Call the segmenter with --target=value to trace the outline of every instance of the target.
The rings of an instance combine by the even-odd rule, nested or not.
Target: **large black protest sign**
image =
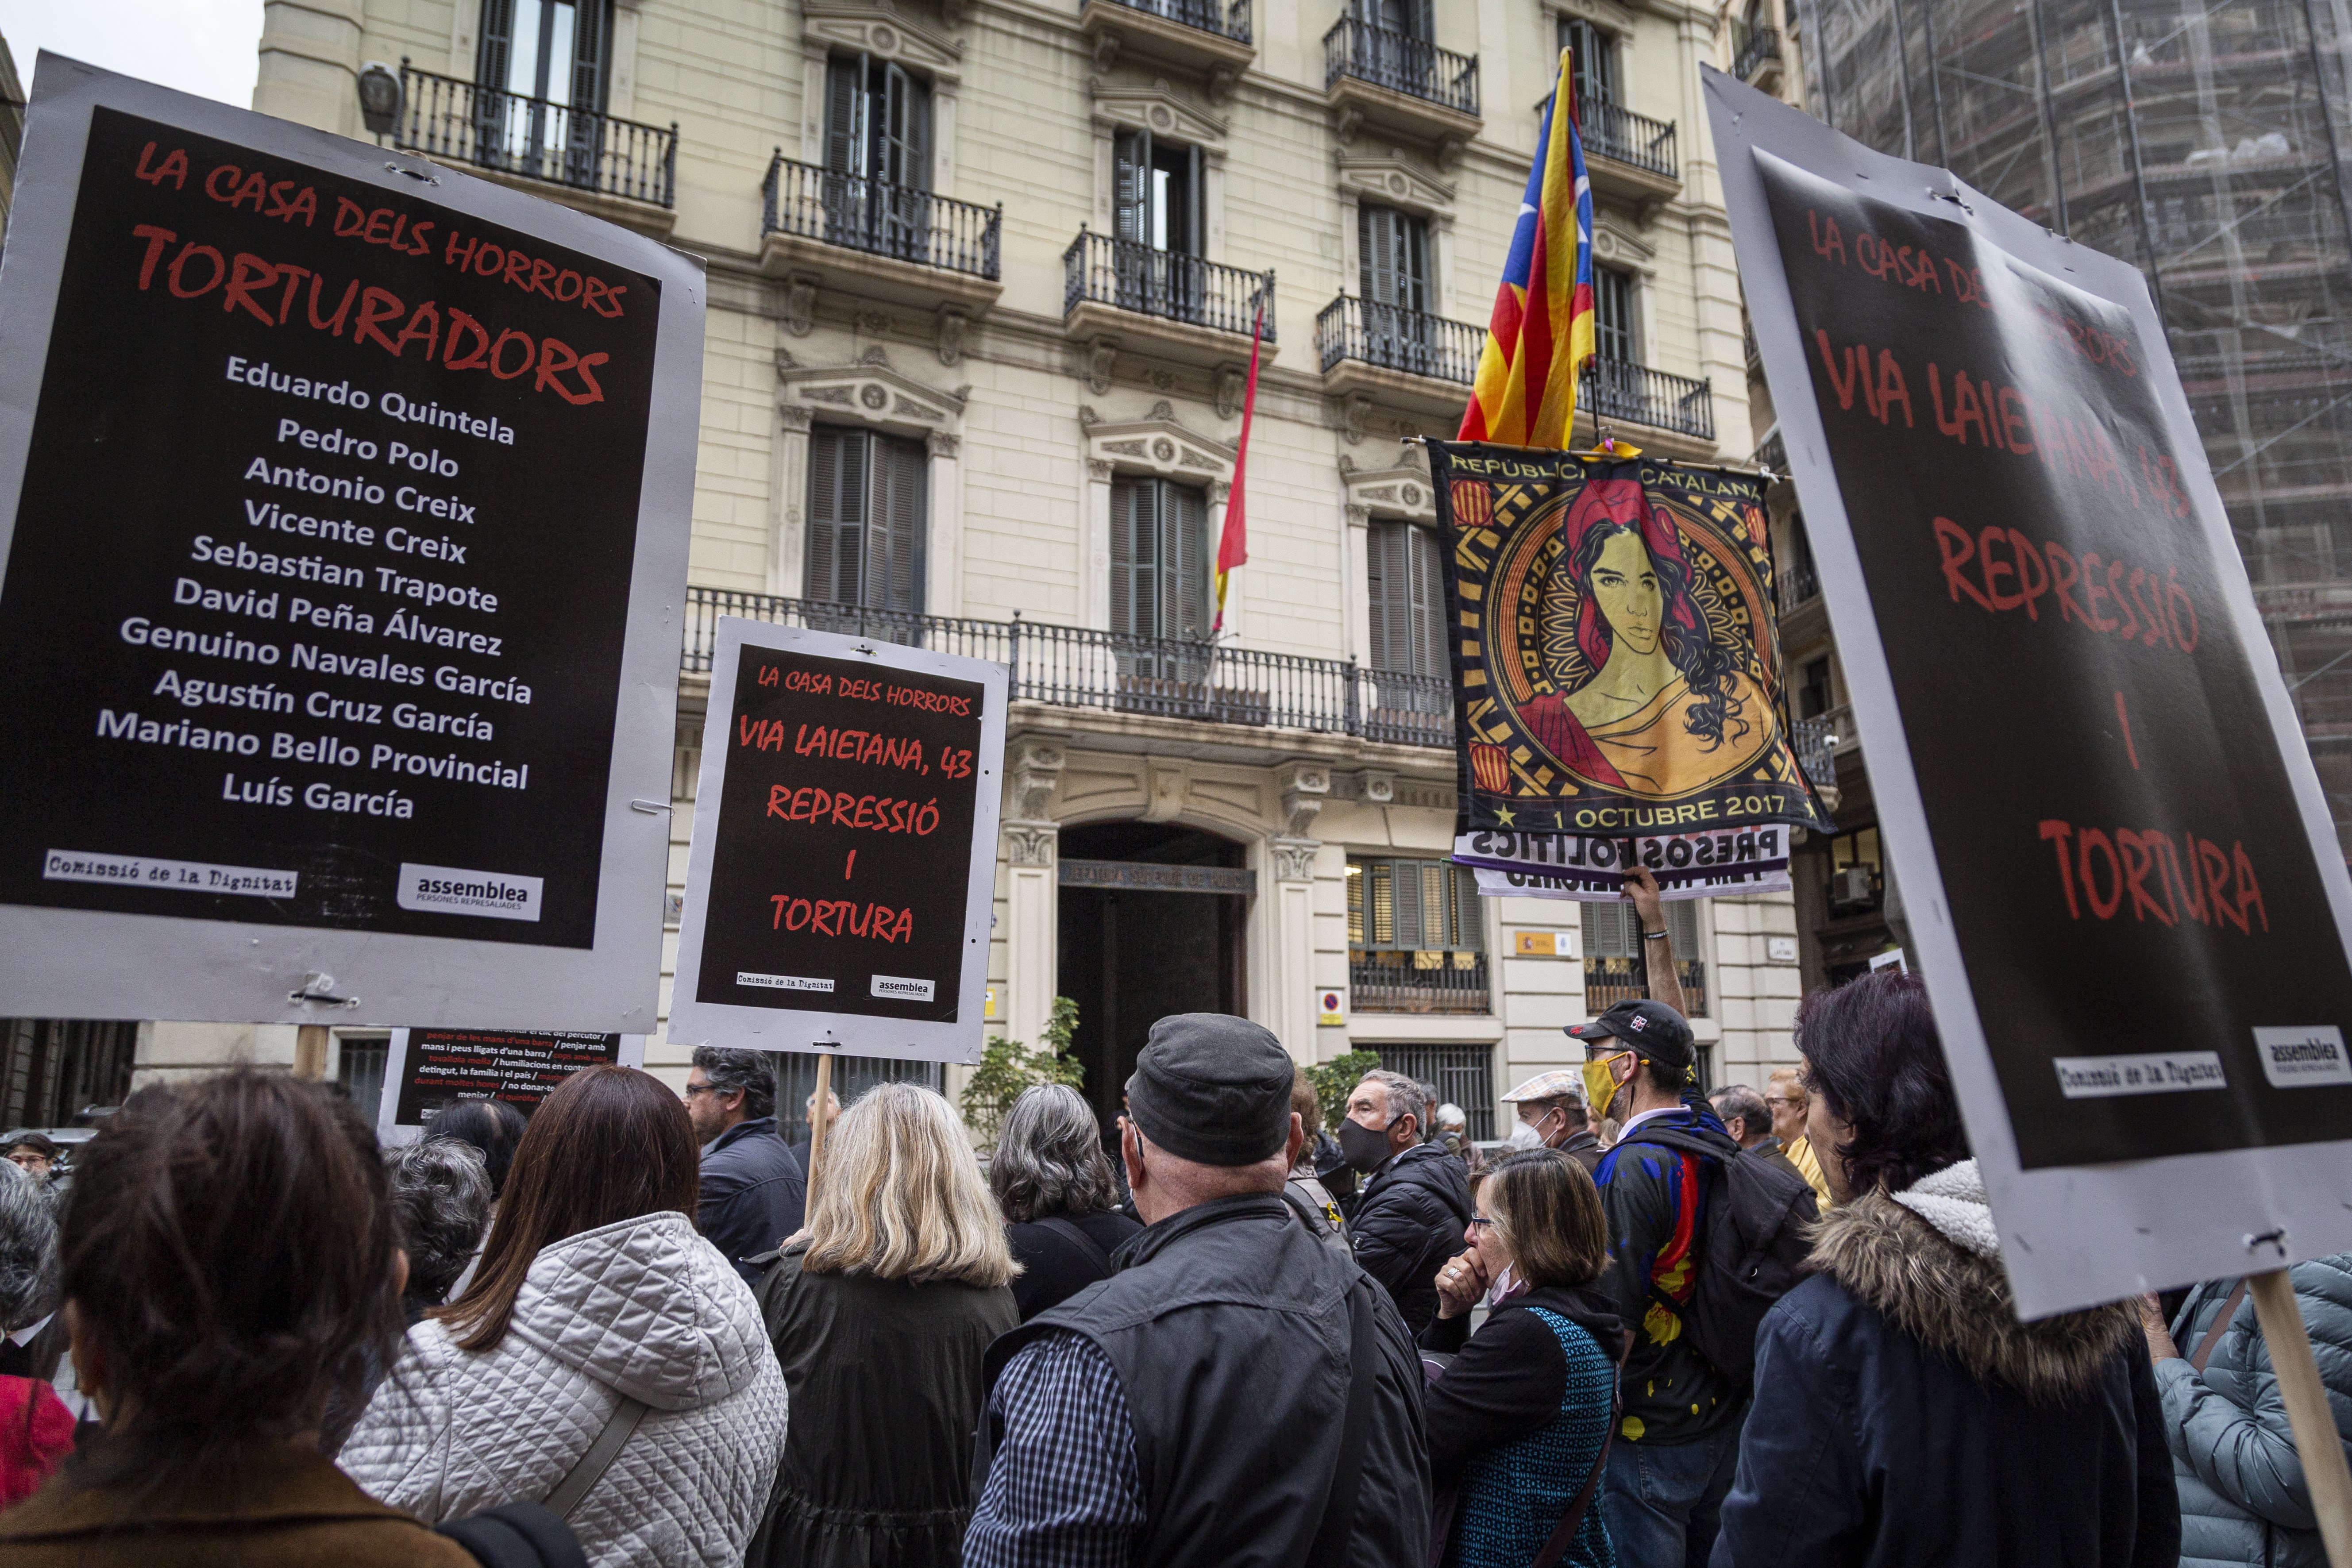
[[[866,639],[729,619],[719,626],[669,1033],[672,1039],[800,1050],[828,1044],[903,1058],[968,1060],[979,1047],[1003,746],[1005,673],[1002,666]]]
[[[378,1136],[386,1145],[415,1142],[444,1110],[468,1100],[498,1100],[512,1105],[528,1118],[558,1085],[582,1068],[604,1064],[643,1067],[644,1037],[635,1035],[447,1028],[394,1030],[388,1047],[384,1084],[378,1121]]]
[[[32,137],[42,198],[11,227],[13,369],[30,401],[0,598],[1,748],[0,904],[194,922],[457,940],[588,955],[625,930],[645,949],[657,892],[638,877],[611,885],[625,650],[641,599],[674,594],[683,539],[646,537],[657,354],[694,300],[691,271],[635,237],[427,164],[405,172],[336,141],[213,107],[184,114],[176,96],[54,63],[44,75],[80,95],[36,104]],[[319,945],[302,947],[370,1005],[391,1003],[389,973]],[[165,1016],[257,1015],[177,990]],[[515,1016],[512,976],[496,1010],[471,1017]],[[675,446],[659,485],[674,505]],[[616,895],[635,919],[605,919]]]
[[[2243,1238],[2286,1228],[2297,1256],[2352,1233],[2345,1211],[2312,1194],[2352,1129],[2352,975],[2344,932],[2352,889],[2143,281],[2129,266],[2051,237],[1939,172],[1876,156],[1754,93],[1711,76],[1708,83],[1746,285],[1836,630],[1886,839],[2024,1310],[2034,1311],[2249,1265]],[[2146,1161],[2196,1164],[2199,1175],[2162,1184]]]

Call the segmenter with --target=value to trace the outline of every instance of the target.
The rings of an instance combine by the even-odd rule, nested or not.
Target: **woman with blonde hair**
[[[795,1415],[765,1520],[746,1557],[747,1568],[920,1568],[958,1565],[969,1511],[971,1441],[982,1403],[982,1360],[991,1342],[1020,1322],[1010,1281],[1017,1272],[1000,1213],[956,1115],[942,1096],[919,1085],[880,1084],[852,1103],[830,1131],[810,1187],[806,1227],[788,1240],[760,1284],[758,1295]]]

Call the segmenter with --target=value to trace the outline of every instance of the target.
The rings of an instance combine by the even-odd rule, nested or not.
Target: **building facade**
[[[1580,46],[1585,142],[1596,195],[1601,347],[1579,421],[1664,454],[1745,458],[1749,426],[1736,271],[1699,106],[1699,65],[1730,63],[1730,22],[1713,6],[1651,0],[270,0],[256,108],[363,137],[357,78],[380,61],[404,87],[391,146],[583,208],[707,258],[710,302],[677,761],[674,875],[683,878],[713,626],[722,613],[860,632],[998,658],[1014,674],[991,972],[991,1032],[1037,1040],[1058,994],[1075,999],[1088,1092],[1108,1115],[1151,1020],[1189,1008],[1245,1013],[1308,1062],[1367,1048],[1438,1085],[1490,1136],[1501,1089],[1571,1054],[1560,1029],[1626,993],[1632,953],[1622,910],[1485,899],[1450,864],[1454,763],[1434,501],[1418,440],[1454,433],[1561,46]],[[1786,896],[1683,904],[1675,918],[1715,1076],[1748,1079],[1789,1056],[1797,974]],[[1263,319],[1262,366],[1246,465],[1250,550],[1213,641],[1211,563],[1234,481],[1252,329]],[[278,1053],[274,1031],[159,1029],[142,1066]],[[648,1063],[681,1069],[684,1051],[656,1039]]]

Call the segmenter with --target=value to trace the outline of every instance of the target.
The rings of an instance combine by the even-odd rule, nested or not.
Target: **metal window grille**
[[[1454,1103],[1465,1110],[1467,1134],[1473,1141],[1487,1141],[1495,1138],[1495,1095],[1491,1048],[1484,1046],[1454,1047],[1391,1046],[1376,1044],[1369,1047],[1380,1056],[1382,1068],[1412,1077],[1415,1081],[1436,1087],[1439,1103]]]

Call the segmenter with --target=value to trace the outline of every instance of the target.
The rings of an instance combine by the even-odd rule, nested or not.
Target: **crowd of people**
[[[1383,1068],[1355,1084],[1329,1128],[1316,1088],[1270,1032],[1221,1014],[1160,1018],[1126,1085],[1114,1152],[1085,1099],[1059,1085],[1022,1094],[984,1161],[938,1092],[898,1082],[806,1110],[828,1129],[820,1150],[780,1132],[772,1058],[700,1047],[681,1096],[636,1068],[588,1068],[524,1117],[498,1101],[452,1107],[416,1145],[383,1152],[350,1106],[319,1086],[247,1070],[134,1095],[76,1155],[61,1202],[56,1147],[19,1139],[0,1173],[0,1553],[26,1564],[278,1563],[1067,1568],[1247,1564],[1419,1568],[1761,1568],[1956,1563],[2116,1568],[2323,1563],[2312,1501],[2252,1303],[2239,1280],[2020,1322],[1922,983],[1889,970],[1807,997],[1797,1018],[1801,1069],[1703,1094],[1691,1028],[1664,1000],[1628,1001],[1567,1032],[1584,1058],[1512,1089],[1507,1137],[1481,1147],[1423,1083]],[[2301,1264],[2291,1276],[2342,1426],[2352,1433],[2352,1255]]]

